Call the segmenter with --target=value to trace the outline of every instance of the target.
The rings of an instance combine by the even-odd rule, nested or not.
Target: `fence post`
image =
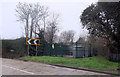
[[[91,48],[91,44],[90,43],[90,57],[92,57],[92,53],[91,52],[92,52]]]
[[[61,57],[63,57],[63,43],[61,43]]]
[[[50,56],[52,56],[52,44],[50,42]]]
[[[84,58],[86,56],[85,47],[84,48]]]
[[[37,55],[37,44],[36,46],[36,57]]]
[[[28,56],[30,56],[29,48],[29,44],[27,47]]]
[[[76,59],[78,54],[77,51],[77,41],[76,44],[76,57],[75,57]]]
[[[54,48],[55,46],[55,56],[57,56],[57,50],[56,52],[57,44],[55,42],[54,46],[55,44]]]

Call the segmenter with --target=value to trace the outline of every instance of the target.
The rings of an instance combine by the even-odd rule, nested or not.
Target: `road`
[[[63,67],[59,67],[46,64],[34,62],[28,61],[27,62],[18,60],[10,59],[2,59],[2,75],[104,75],[106,74],[97,73],[88,71],[80,70],[72,69]]]

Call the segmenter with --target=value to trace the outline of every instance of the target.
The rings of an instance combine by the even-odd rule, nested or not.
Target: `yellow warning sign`
[[[54,44],[52,44],[52,48],[54,49]]]
[[[26,45],[40,45],[40,39],[28,38],[26,38]]]

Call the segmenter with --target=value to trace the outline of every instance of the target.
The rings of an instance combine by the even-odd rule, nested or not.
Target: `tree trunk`
[[[32,19],[31,24],[30,34],[30,38],[32,38],[33,26],[33,21]]]

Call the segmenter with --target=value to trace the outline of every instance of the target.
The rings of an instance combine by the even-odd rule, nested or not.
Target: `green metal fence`
[[[42,51],[44,52],[38,54],[38,55],[41,54],[44,56],[52,56],[65,57],[80,58],[85,57],[89,57],[95,55],[92,53],[92,49],[90,45],[85,45],[75,42],[77,43],[47,43],[43,46]],[[39,46],[38,48],[38,52],[40,50],[41,51],[41,49],[39,49]]]

